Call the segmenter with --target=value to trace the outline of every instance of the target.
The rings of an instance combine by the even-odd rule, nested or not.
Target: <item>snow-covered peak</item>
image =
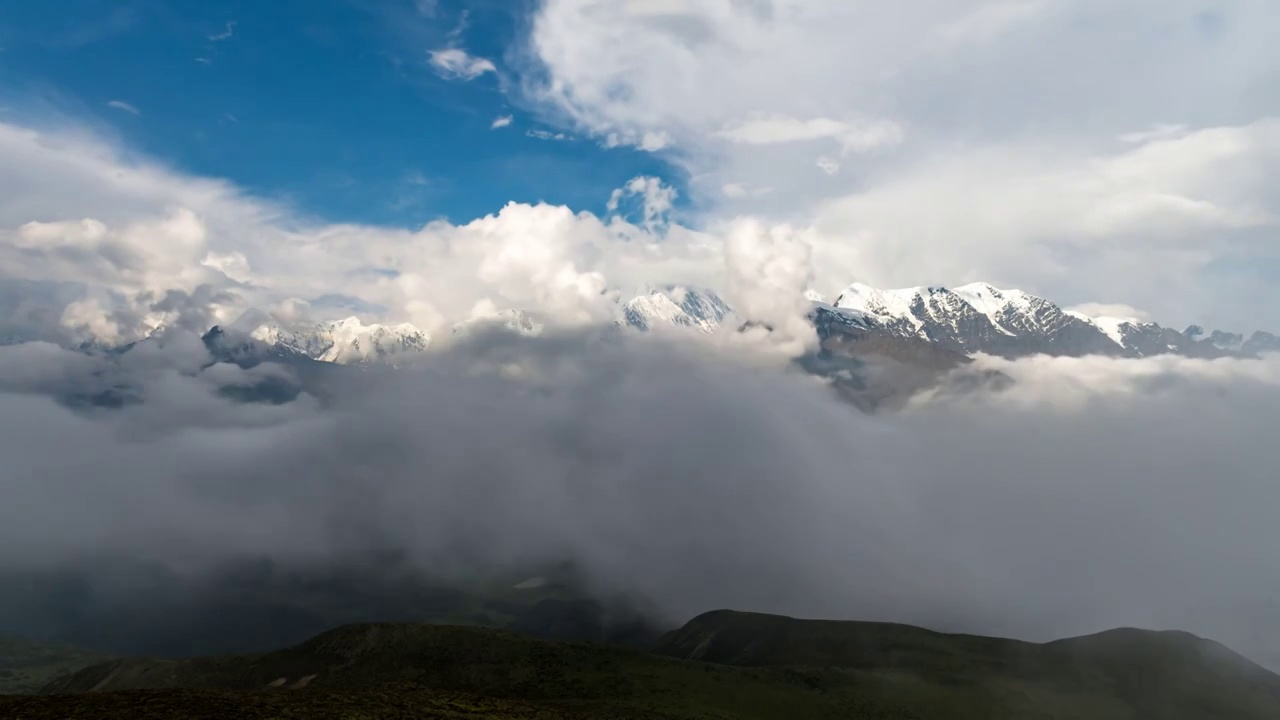
[[[837,308],[857,311],[867,316],[889,318],[906,320],[919,329],[923,323],[913,311],[913,306],[922,301],[927,288],[917,287],[887,290],[881,290],[859,282],[855,282],[846,288],[837,298],[834,304]]]
[[[656,327],[670,326],[687,327],[706,333],[714,332],[732,311],[722,299],[710,291],[671,286],[664,288],[652,288],[626,302],[622,307],[623,319],[627,325],[642,330],[650,330]]]
[[[1107,316],[1091,317],[1072,312],[1071,314],[1092,323],[1111,339],[1122,347],[1128,347],[1124,337],[1130,329],[1135,327],[1136,321],[1132,319]]]
[[[851,284],[834,303],[838,308],[860,312],[884,331],[901,336],[912,336],[964,352],[984,352],[1013,356],[1034,352],[1061,354],[1118,353],[1122,349],[1090,319],[1072,315],[1048,300],[1020,290],[1001,289],[983,281],[952,288],[928,286],[883,290],[861,283]]]
[[[329,347],[314,359],[342,364],[347,364],[380,361],[390,361],[399,356],[424,351],[429,344],[429,337],[410,323],[391,325],[371,324],[366,326],[356,317],[352,316],[336,322],[317,326],[317,334],[329,341]]]
[[[1018,289],[1001,289],[984,282],[975,282],[955,288],[954,292],[979,312],[989,317],[999,324],[998,317],[1009,312],[1018,313],[1030,313],[1035,311],[1037,307],[1052,305],[1049,301]]]
[[[248,336],[256,341],[322,361],[343,364],[374,362],[393,362],[399,357],[426,350],[430,342],[429,336],[412,324],[402,323],[393,325],[365,324],[357,317],[352,316],[337,321],[312,324],[290,325],[256,308],[250,308],[226,328],[231,331]]]
[[[985,315],[991,316],[1000,312],[1009,301],[1005,294],[1005,292],[985,282],[975,282],[955,288],[954,292],[967,302],[979,312]]]

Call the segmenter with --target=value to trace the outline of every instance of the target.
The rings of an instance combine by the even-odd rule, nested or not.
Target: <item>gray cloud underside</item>
[[[294,376],[288,367],[210,365],[198,340],[176,332],[114,357],[91,357],[36,343],[0,348],[0,452],[6,459],[5,503],[0,504],[0,572],[16,572],[119,561],[163,564],[195,579],[230,560],[266,557],[289,567],[321,567],[371,551],[398,550],[421,572],[445,576],[463,567],[513,567],[569,559],[585,569],[598,591],[644,597],[668,622],[722,606],[814,616],[905,621],[943,629],[1047,638],[1123,625],[1181,628],[1213,637],[1273,665],[1280,662],[1280,614],[1265,603],[1280,592],[1273,441],[1261,429],[1280,424],[1280,360],[1037,359],[991,364],[1018,381],[1006,392],[937,392],[890,416],[864,417],[812,377],[739,363],[710,347],[673,346],[658,338],[608,339],[583,333],[522,340],[488,334],[434,355],[418,368],[333,373],[323,389],[277,404],[236,402],[221,389]],[[53,400],[68,388],[94,389],[103,381],[132,388],[133,401],[118,409],[74,408]]]

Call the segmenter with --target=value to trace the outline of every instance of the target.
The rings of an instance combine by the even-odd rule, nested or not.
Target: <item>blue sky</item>
[[[562,142],[528,136],[530,130],[554,130],[510,102],[514,94],[502,91],[511,76],[490,71],[470,81],[443,78],[431,67],[429,50],[456,45],[503,68],[502,57],[516,45],[531,3],[484,0],[226,0],[222,2],[69,0],[51,3],[5,0],[0,16],[0,88],[7,118],[92,124],[134,148],[190,174],[225,178],[260,196],[285,200],[302,212],[327,221],[415,226],[442,216],[459,223],[497,211],[506,203],[544,201],[601,213],[612,189],[641,174],[675,175],[652,154],[626,147],[609,149],[584,137]],[[511,126],[491,130],[494,118],[512,115]]]

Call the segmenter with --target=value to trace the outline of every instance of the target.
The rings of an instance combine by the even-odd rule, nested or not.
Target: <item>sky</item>
[[[257,556],[308,568],[390,546],[432,571],[459,546],[496,565],[573,557],[607,588],[644,595],[670,620],[725,606],[1045,639],[1125,625],[1197,631],[1280,667],[1273,441],[1259,430],[1280,424],[1277,358],[980,358],[975,366],[1015,380],[1003,393],[954,378],[893,414],[865,416],[765,353],[653,334],[603,341],[594,333],[636,289],[664,282],[717,289],[744,318],[770,328],[791,357],[805,332],[806,289],[831,297],[854,280],[881,287],[986,282],[1181,326],[1280,331],[1280,76],[1280,21],[1274,0],[803,0],[367,0],[193,3],[0,0],[0,352],[0,449],[11,475],[0,511],[0,573],[87,574],[86,603],[131,588],[107,560],[153,565],[186,579]],[[253,307],[298,324],[355,315],[365,322],[410,322],[440,339],[457,322],[507,309],[538,311],[549,326],[542,338],[481,337],[437,345],[421,368],[334,368],[321,388],[288,366],[215,364],[199,335]],[[0,604],[0,628],[59,622],[63,598],[32,597],[26,616]],[[287,403],[241,402],[236,392],[268,381],[301,386]],[[115,409],[70,407],[67,399],[125,388],[135,401]],[[125,343],[147,337],[124,354],[69,351],[79,342]]]
[[[599,298],[661,283],[732,285],[725,238],[744,222],[804,246],[808,267],[786,271],[829,299],[853,281],[888,287],[986,282],[1041,294],[1067,307],[1100,306],[1181,329],[1191,323],[1243,333],[1279,327],[1276,169],[1280,146],[1277,17],[1271,0],[963,0],[913,0],[888,7],[833,0],[556,0],[501,2],[486,0],[339,0],[205,3],[68,0],[57,4],[8,2],[0,16],[1,248],[8,277],[40,287],[56,329],[10,318],[8,335],[137,338],[164,321],[153,298],[207,286],[211,318],[228,321],[249,305],[294,318],[325,319],[355,313],[367,322],[410,322],[431,333],[488,309],[538,310],[569,322],[600,316]],[[107,269],[72,260],[67,249],[88,244],[130,261]]]
[[[456,7],[329,0],[270,3],[113,2],[76,0],[56,5],[13,3],[0,20],[5,93],[13,115],[93,124],[128,146],[195,175],[226,178],[249,192],[286,200],[300,210],[329,220],[415,226],[440,217],[469,220],[500,208],[506,201],[546,201],[603,211],[600,187],[611,188],[658,166],[656,159],[621,150],[609,154],[590,142],[542,141],[526,133],[553,130],[527,117],[494,133],[491,124],[514,113],[495,71],[441,77],[428,52],[468,42],[472,52],[500,55],[522,21],[517,3],[472,3]]]

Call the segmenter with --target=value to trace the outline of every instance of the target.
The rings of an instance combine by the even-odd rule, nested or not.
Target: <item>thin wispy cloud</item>
[[[418,170],[413,170],[405,174],[404,180],[406,184],[417,186],[424,186],[429,184],[430,180],[425,174]]]
[[[526,132],[526,136],[540,140],[559,141],[567,141],[573,138],[561,132],[553,132],[543,129],[531,129]]]
[[[234,31],[237,23],[234,21],[230,21],[225,24],[225,29],[221,32],[207,36],[209,41],[216,42],[222,42],[231,39],[234,35]]]
[[[470,20],[470,15],[468,10],[463,10],[460,14],[457,24],[448,32],[447,37],[452,41],[457,41],[465,33],[469,26]]]
[[[496,117],[491,124],[491,129],[497,129],[507,127],[511,125],[513,121],[513,116],[509,115]]]
[[[128,113],[139,117],[142,113],[137,107],[127,102],[120,100],[112,100],[107,103],[108,107]]]
[[[446,48],[430,52],[430,63],[443,78],[467,81],[473,80],[488,72],[496,72],[496,66],[488,59],[470,55],[465,50],[458,48]]]

